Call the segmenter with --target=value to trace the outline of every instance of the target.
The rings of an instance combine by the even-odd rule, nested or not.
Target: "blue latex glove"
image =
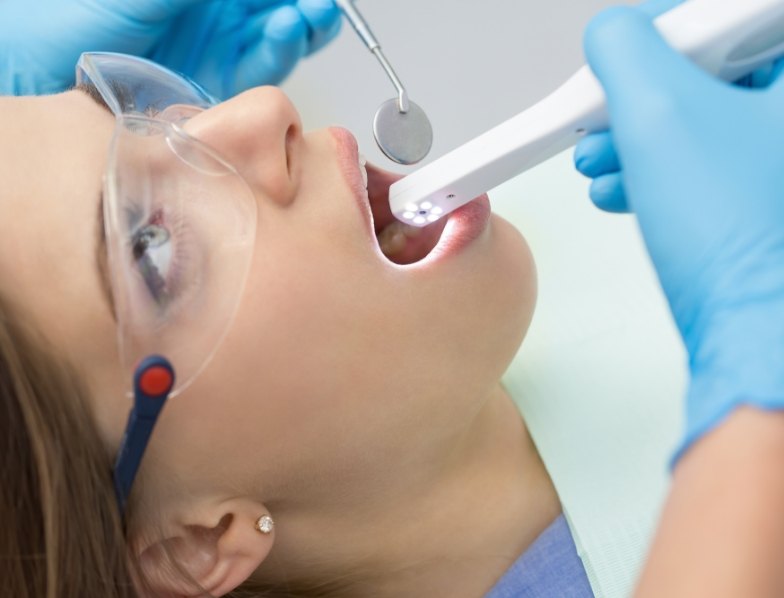
[[[589,193],[592,200],[600,209],[610,212],[624,213],[629,211],[622,181],[621,168],[611,135],[605,132],[587,136],[577,146],[574,156],[577,169],[583,174],[593,179]],[[639,9],[647,15],[654,18],[682,3],[686,0],[650,0],[639,5]],[[735,83],[740,86],[751,88],[763,88],[768,86],[774,75],[774,68],[767,68],[756,72]]]
[[[0,93],[17,95],[60,91],[73,84],[75,63],[82,51],[111,51],[145,56],[191,77],[216,96],[225,98],[256,85],[279,83],[289,74],[301,58],[321,48],[338,33],[341,21],[340,12],[331,0],[39,0],[32,4],[27,0],[0,0],[0,64],[4,64],[0,79]]]
[[[739,405],[747,404],[766,409],[784,409],[784,154],[781,149],[784,136],[784,82],[779,67],[769,75],[773,82],[764,89],[749,89],[727,84],[708,75],[670,48],[661,38],[648,17],[637,8],[615,8],[600,15],[588,27],[585,43],[587,59],[606,91],[612,127],[609,139],[614,144],[627,206],[636,213],[643,236],[689,354],[691,378],[687,399],[686,436],[678,456],[693,442],[719,423]]]
[[[628,208],[622,182],[617,154],[610,134],[606,132],[587,136],[578,143],[574,156],[576,168],[583,174],[593,179],[589,193],[592,200],[600,209],[611,212],[627,212]],[[686,0],[651,0],[641,3],[638,8],[653,19],[682,3]]]

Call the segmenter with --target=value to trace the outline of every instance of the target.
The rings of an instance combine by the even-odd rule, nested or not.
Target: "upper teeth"
[[[367,161],[365,157],[360,154],[359,157],[359,168],[365,188],[367,189],[368,183],[368,176],[366,167]]]

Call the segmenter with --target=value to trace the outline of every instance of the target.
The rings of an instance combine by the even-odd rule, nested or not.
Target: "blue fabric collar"
[[[570,531],[562,514],[547,528],[507,571],[485,598],[551,598],[555,596],[562,598],[594,598],[584,567],[578,554]]]

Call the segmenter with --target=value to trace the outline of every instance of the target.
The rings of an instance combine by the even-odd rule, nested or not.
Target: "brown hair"
[[[86,402],[87,391],[72,367],[56,356],[32,329],[12,319],[8,303],[0,298],[0,468],[2,483],[0,487],[0,576],[5,594],[16,598],[129,597],[136,595],[133,588],[122,529],[112,490],[109,461]]]
[[[60,357],[33,328],[11,317],[17,312],[0,295],[0,523],[0,582],[4,595],[16,598],[130,598],[138,596],[132,579],[143,581],[129,555],[111,480],[111,462],[89,407],[87,388],[74,368]],[[268,597],[273,598],[310,598],[342,595],[347,583],[304,583],[300,588],[293,580],[284,589],[250,581],[228,595],[232,598]]]

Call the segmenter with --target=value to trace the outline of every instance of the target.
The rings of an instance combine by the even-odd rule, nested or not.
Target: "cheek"
[[[303,238],[301,230],[286,231],[282,224],[269,236],[266,250],[257,256],[240,311],[220,353],[230,354],[233,362],[246,366],[244,380],[275,396],[343,396],[352,389],[360,393],[370,389],[403,389],[404,394],[455,379],[485,385],[497,382],[519,346],[530,323],[536,300],[536,271],[530,251],[522,236],[508,223],[495,217],[489,234],[451,262],[440,263],[434,270],[403,270],[384,266],[364,245],[358,248],[340,236],[315,234]]]
[[[314,233],[310,238],[279,224],[277,234],[270,229],[265,252],[258,254],[240,310],[222,346],[198,382],[200,396],[221,396],[221,410],[234,438],[252,439],[262,421],[265,448],[287,446],[285,458],[290,461],[298,454],[364,451],[396,444],[396,439],[425,437],[435,429],[461,426],[500,378],[517,349],[530,322],[536,295],[536,275],[530,252],[520,234],[504,221],[495,221],[489,235],[456,259],[428,272],[385,267],[364,248],[358,254],[351,242]],[[221,416],[217,414],[212,426],[219,429]],[[299,238],[295,245],[285,239]]]
[[[507,330],[516,339],[513,344],[515,351],[527,331],[534,313],[538,293],[536,265],[529,246],[518,230],[505,220],[494,217],[495,246],[491,256],[492,263],[488,267],[489,272],[494,274],[493,280],[489,282],[485,296],[491,300],[486,311],[497,310],[496,325]],[[503,326],[504,320],[508,326]]]
[[[456,371],[473,370],[474,376],[496,382],[516,352],[530,324],[536,302],[537,286],[536,268],[529,248],[521,234],[507,222],[495,216],[487,232],[454,261],[447,264],[438,278],[430,277],[423,271],[418,287],[419,304],[409,306],[418,321],[418,325],[423,331],[432,330],[434,339],[439,345],[438,354],[453,353],[450,365]]]

